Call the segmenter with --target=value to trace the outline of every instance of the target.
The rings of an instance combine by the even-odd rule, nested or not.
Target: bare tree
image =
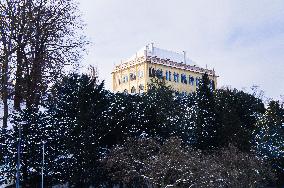
[[[266,185],[267,181],[274,179],[274,175],[271,169],[264,161],[252,154],[245,153],[238,151],[236,147],[231,146],[220,150],[208,152],[205,153],[199,150],[195,150],[182,145],[181,139],[172,138],[162,144],[152,139],[129,140],[124,145],[120,145],[113,148],[108,156],[104,160],[105,167],[114,184],[122,184],[131,187],[178,187],[182,188],[191,187],[260,187]]]
[[[9,114],[8,103],[9,97],[14,99],[14,109],[21,110],[21,102],[26,102],[27,109],[38,109],[42,99],[46,93],[50,84],[56,80],[60,79],[60,75],[64,74],[66,67],[73,68],[77,65],[85,48],[87,41],[82,32],[84,27],[77,4],[74,0],[0,0],[0,35],[1,85],[1,95],[4,105],[3,127],[6,128]],[[27,162],[28,154],[22,154],[22,173],[24,181],[27,182],[28,175]],[[22,132],[22,136],[28,135],[29,127],[24,125]],[[13,84],[9,94],[9,83]],[[24,184],[23,187],[29,187],[29,184]]]
[[[77,6],[73,0],[35,0],[33,1],[26,1],[24,5],[25,11],[20,14],[27,16],[26,26],[27,36],[23,36],[29,40],[26,42],[22,40],[22,36],[18,37],[20,39],[18,45],[22,47],[18,50],[22,57],[19,58],[19,64],[23,61],[25,66],[18,66],[23,68],[23,78],[26,94],[27,108],[33,105],[38,106],[41,98],[48,85],[52,80],[57,78],[62,72],[65,65],[74,65],[79,59],[84,46],[86,44],[86,40],[77,32],[83,28],[82,22],[79,18]]]
[[[85,49],[87,41],[82,32],[84,25],[81,19],[76,2],[72,0],[1,0],[0,3],[1,18],[0,22],[1,28],[1,74],[2,98],[4,103],[7,98],[7,83],[9,79],[13,81],[14,86],[13,90],[14,102],[14,108],[19,111],[21,101],[25,100],[28,108],[39,105],[42,97],[50,83],[56,79],[58,79],[63,72],[66,65],[76,65]],[[5,110],[5,118],[9,110]]]
[[[13,35],[15,30],[15,25],[13,24],[15,21],[15,16],[14,14],[15,8],[13,3],[7,0],[5,1],[2,0],[0,6],[0,59],[1,65],[0,63],[1,73],[0,71],[1,79],[1,86],[0,84],[1,92],[1,96],[3,103],[4,110],[3,119],[3,130],[7,127],[9,111],[8,107],[9,87],[8,89],[9,84],[9,80],[11,72],[10,68],[10,64],[12,57],[13,52],[14,53],[15,49],[14,44],[12,38]]]

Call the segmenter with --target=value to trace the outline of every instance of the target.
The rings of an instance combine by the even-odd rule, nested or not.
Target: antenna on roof
[[[146,48],[144,51],[144,54],[146,58],[147,58],[149,47],[147,43]]]
[[[183,51],[184,57],[184,64],[186,64],[186,51]]]
[[[152,54],[154,51],[154,43],[152,41],[151,46]]]

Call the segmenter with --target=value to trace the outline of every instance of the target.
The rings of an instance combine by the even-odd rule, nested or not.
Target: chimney
[[[146,47],[144,51],[144,55],[147,59],[148,51],[148,45],[146,45]]]
[[[184,64],[186,64],[186,51],[183,51],[184,57]]]

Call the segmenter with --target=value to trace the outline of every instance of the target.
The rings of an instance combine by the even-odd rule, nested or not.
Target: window
[[[169,74],[167,70],[166,72],[166,80],[170,79],[169,78]]]
[[[215,84],[214,80],[210,80],[210,82],[209,86],[211,90],[215,90]]]
[[[200,80],[199,78],[196,78],[196,86],[199,86]]]
[[[169,71],[169,81],[171,81],[171,71]]]
[[[136,80],[136,76],[135,73],[130,73],[130,81]]]
[[[131,93],[136,93],[136,90],[134,86],[131,88]]]
[[[181,83],[187,84],[187,81],[186,74],[181,74]]]
[[[128,76],[126,75],[124,75],[123,79],[123,83],[129,82],[128,81]]]
[[[212,82],[212,89],[215,90],[215,83],[213,79]]]
[[[189,75],[189,79],[190,85],[192,85],[193,87],[194,83],[194,77],[190,76]]]
[[[153,67],[152,69],[152,77],[155,77],[156,73],[156,71]]]
[[[141,83],[139,86],[139,93],[142,93],[144,91],[144,87]]]
[[[141,70],[138,71],[138,76],[139,78],[143,78],[144,76],[144,72]]]

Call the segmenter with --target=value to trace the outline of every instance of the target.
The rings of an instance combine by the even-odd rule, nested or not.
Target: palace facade
[[[207,73],[210,79],[211,85],[213,89],[217,87],[217,77],[214,70],[210,70],[199,66],[191,60],[187,58],[185,52],[181,53],[174,52],[154,47],[153,42],[151,45],[147,45],[140,50],[132,57],[124,61],[122,61],[120,65],[116,65],[112,73],[112,84],[114,93],[115,92],[142,93],[147,91],[149,84],[154,79],[160,79],[165,81],[166,85],[170,86],[177,92],[185,94],[191,93],[196,91],[203,74]]]

